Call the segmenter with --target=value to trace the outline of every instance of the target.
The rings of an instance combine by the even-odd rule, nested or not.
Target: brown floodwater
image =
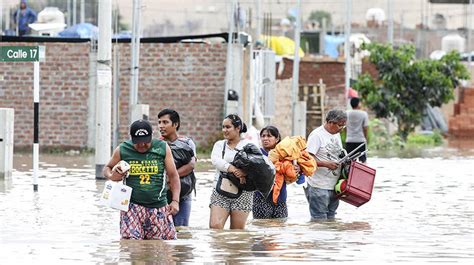
[[[289,218],[285,220],[249,220],[245,230],[208,230],[209,202],[214,172],[198,172],[198,194],[193,199],[190,227],[179,228],[178,241],[129,241],[119,240],[119,212],[97,204],[105,181],[95,179],[94,157],[40,155],[39,192],[33,192],[32,181],[31,154],[15,155],[13,177],[9,180],[0,180],[0,264],[57,262],[66,263],[181,263],[228,262],[232,263],[309,262],[455,262],[470,263],[474,262],[474,146],[463,145],[447,146],[424,151],[425,157],[413,158],[385,158],[369,157],[369,165],[377,170],[372,200],[359,208],[341,202],[336,220],[329,222],[310,222],[308,206],[301,187],[294,185],[288,187]]]

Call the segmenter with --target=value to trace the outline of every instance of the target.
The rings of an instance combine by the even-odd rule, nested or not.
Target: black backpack
[[[195,155],[194,152],[188,143],[190,139],[184,138],[179,138],[172,143],[168,143],[170,147],[172,152],[175,165],[177,169],[186,164],[188,164]],[[186,196],[190,195],[193,190],[196,192],[195,185],[196,187],[196,178],[193,170],[191,173],[187,175],[180,178],[181,187],[180,196],[180,200]],[[172,199],[172,195],[170,190],[168,190],[167,196],[169,204]]]

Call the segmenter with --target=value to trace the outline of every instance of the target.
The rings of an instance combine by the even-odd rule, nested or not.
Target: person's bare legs
[[[230,228],[233,229],[244,229],[246,224],[247,219],[249,214],[248,212],[238,211],[232,211],[230,214],[231,217],[230,222]]]
[[[210,215],[209,226],[212,229],[223,229],[227,219],[229,216],[229,212],[225,209],[218,206],[217,206],[212,205],[210,209],[211,209]]]

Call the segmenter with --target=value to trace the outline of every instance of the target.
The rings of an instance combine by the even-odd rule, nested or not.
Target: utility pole
[[[140,22],[141,0],[133,0],[133,5],[132,28],[131,51],[131,69],[130,92],[129,106],[130,118],[130,124],[132,121],[132,113],[135,105],[138,104],[138,91],[139,69],[139,63],[140,41]]]
[[[388,23],[387,36],[387,40],[390,45],[393,46],[393,11],[392,0],[387,0],[388,18]]]
[[[71,1],[72,0],[67,0],[67,19],[66,24],[67,22],[67,27],[70,27],[72,22],[71,18],[72,18]]]
[[[262,14],[261,11],[262,11],[261,4],[261,0],[256,0],[256,28],[255,39],[258,40],[260,39],[261,33],[262,24],[261,21]]]
[[[235,21],[236,0],[232,0],[229,17],[229,29],[227,46],[226,65],[226,77],[225,81],[224,102],[224,117],[230,113],[227,113],[227,108],[228,94],[229,90],[233,88],[234,74],[234,70],[232,62],[233,54],[233,36]]]
[[[301,0],[297,1],[296,25],[294,32],[294,41],[295,45],[294,56],[293,66],[292,89],[292,135],[296,135],[296,106],[298,93],[299,83],[299,67],[300,59],[299,55],[300,41],[301,17]]]
[[[72,21],[72,25],[76,25],[77,21],[77,0],[73,0],[72,2],[73,6],[72,10],[73,12]]]
[[[1,4],[0,6],[1,10],[0,11],[0,17],[4,15],[5,19],[5,30],[8,31],[11,27],[10,22],[11,24],[10,10],[9,8],[5,8],[5,11],[2,6]],[[1,20],[0,23],[1,25]]]
[[[470,0],[469,5],[468,25],[467,27],[468,33],[467,39],[468,43],[467,47],[468,51],[468,66],[471,73],[472,73],[472,55],[473,57],[472,37],[471,33],[473,29],[472,22],[472,16],[474,15],[473,10],[473,0]]]
[[[351,28],[352,3],[352,0],[346,0],[346,14],[345,35],[345,43],[344,47],[345,59],[345,99],[347,103],[350,86],[351,72],[351,58],[350,54],[351,46],[350,42]]]
[[[402,40],[403,42],[404,36],[404,12],[402,9],[400,20],[400,38],[399,36],[400,40]]]
[[[21,9],[20,8],[20,4],[17,9],[16,15],[17,14],[15,18],[16,24],[16,36],[19,36],[19,21]]]
[[[111,82],[112,78],[111,71],[111,41],[112,19],[112,0],[101,0],[99,3],[99,9],[98,13],[99,25],[98,53],[97,60],[97,85],[96,108],[96,140],[95,145],[96,179],[103,179],[102,170],[105,165],[109,160],[111,151]]]
[[[84,23],[85,21],[85,0],[80,0],[80,23]]]

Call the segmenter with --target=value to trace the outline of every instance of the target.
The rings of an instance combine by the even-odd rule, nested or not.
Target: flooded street
[[[178,241],[119,241],[119,211],[97,205],[105,180],[95,180],[95,167],[93,157],[73,156],[40,156],[39,192],[34,193],[32,184],[31,155],[15,155],[14,170],[11,181],[0,181],[0,263],[5,264],[27,262],[41,263],[55,261],[64,263],[188,262],[193,263],[230,261],[263,263],[280,261],[391,262],[455,262],[472,263],[474,259],[474,156],[472,150],[461,155],[452,147],[449,152],[427,158],[369,158],[369,165],[377,170],[372,200],[358,208],[341,201],[336,221],[311,224],[307,203],[302,188],[294,185],[288,187],[289,218],[285,221],[254,220],[250,217],[246,230],[238,231],[223,230],[217,231],[208,229],[209,210],[208,206],[214,172],[198,172],[198,194],[194,199],[189,228],[179,228]]]

